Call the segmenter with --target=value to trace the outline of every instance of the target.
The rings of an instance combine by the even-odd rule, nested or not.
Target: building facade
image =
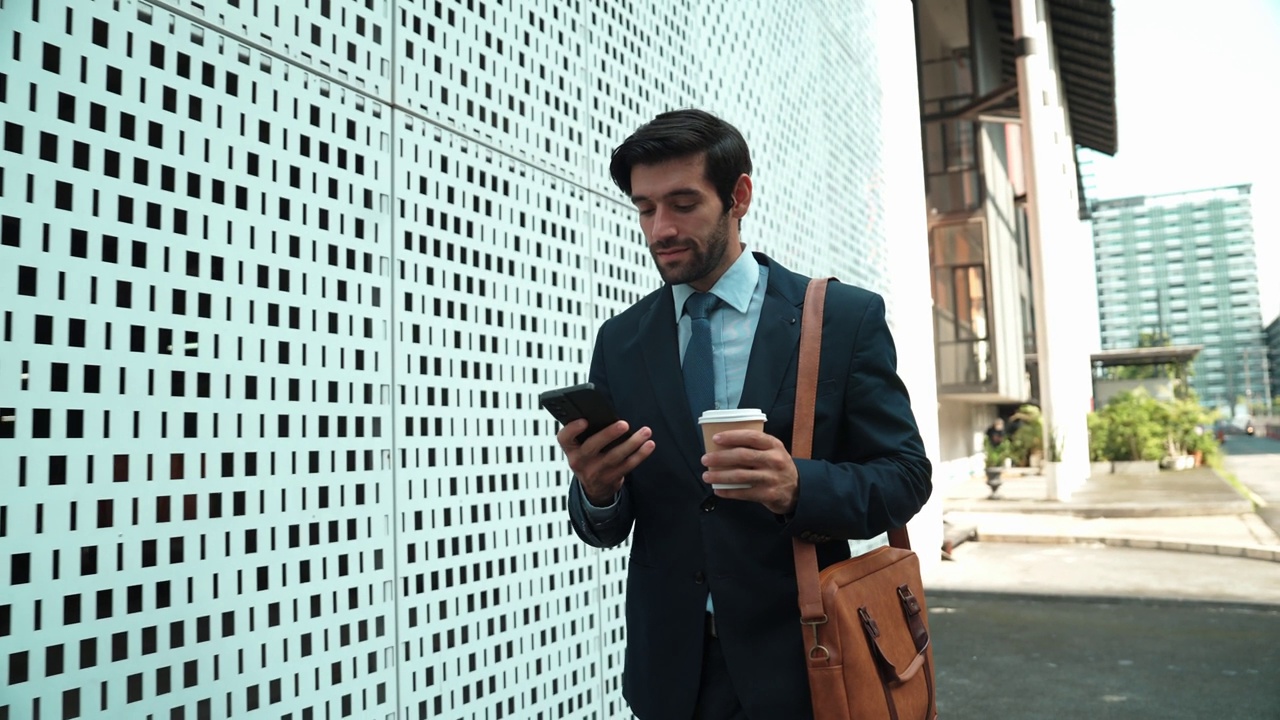
[[[1133,348],[1145,344],[1204,345],[1190,377],[1191,387],[1204,405],[1223,409],[1230,417],[1237,402],[1261,402],[1265,391],[1265,347],[1262,330],[1252,220],[1250,185],[1243,185],[1186,193],[1103,200],[1093,204],[1093,230],[1101,340],[1103,350]]]
[[[982,469],[983,430],[998,416],[1007,416],[1025,402],[1039,405],[1068,462],[1061,483],[1049,483],[1058,496],[1088,477],[1086,423],[1090,397],[1089,344],[1079,334],[1078,285],[1092,277],[1088,232],[1081,220],[1076,145],[1114,154],[1116,145],[1110,2],[1102,0],[1071,3],[1037,0],[918,0],[916,13],[939,409],[940,445],[946,482],[959,482]]]
[[[886,295],[903,373],[932,456],[938,444],[911,6],[906,0],[675,3],[371,0],[155,1],[6,0],[0,17],[0,718],[512,718],[620,719],[627,548],[590,550],[569,531],[564,503],[570,474],[553,437],[557,425],[535,402],[540,390],[584,381],[598,324],[659,285],[632,209],[608,179],[609,152],[642,122],[665,109],[700,105],[736,123],[753,147],[756,196],[743,238],[793,269],[859,284]],[[941,514],[936,503],[911,530],[922,548],[941,546]]]

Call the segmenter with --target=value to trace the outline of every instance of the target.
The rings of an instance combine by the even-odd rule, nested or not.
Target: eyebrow
[[[678,188],[665,194],[661,199],[668,199],[686,196],[695,196],[700,197],[704,194],[699,190],[695,188]],[[631,198],[632,203],[635,204],[642,202],[653,201],[649,197],[641,195],[632,195]]]

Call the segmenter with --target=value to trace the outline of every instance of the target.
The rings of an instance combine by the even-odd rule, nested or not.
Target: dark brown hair
[[[647,165],[704,153],[706,178],[714,186],[726,213],[732,205],[732,193],[741,174],[750,175],[752,168],[748,146],[742,135],[734,126],[707,112],[695,109],[685,109],[662,113],[637,130],[613,151],[609,170],[614,182],[626,195],[631,196],[631,170],[636,165]]]

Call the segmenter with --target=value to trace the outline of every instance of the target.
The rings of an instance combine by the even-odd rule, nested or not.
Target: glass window
[[[930,238],[931,268],[939,382],[944,385],[983,385],[992,381],[992,354],[989,339],[989,309],[986,293],[986,274],[983,247],[984,230],[982,223],[974,221],[941,225],[934,228]]]

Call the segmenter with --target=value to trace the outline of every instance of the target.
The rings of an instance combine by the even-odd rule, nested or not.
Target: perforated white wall
[[[885,110],[880,89],[884,38],[911,43],[910,13],[874,1],[505,0],[0,1],[0,720],[67,718],[615,718],[626,714],[620,695],[626,548],[598,553],[569,533],[563,504],[568,475],[536,393],[584,379],[596,326],[659,284],[630,210],[607,179],[608,152],[640,123],[668,107],[703,105],[739,125],[754,148],[758,201],[744,228],[747,243],[798,269],[887,289],[883,130],[890,117],[913,122],[915,107]]]

